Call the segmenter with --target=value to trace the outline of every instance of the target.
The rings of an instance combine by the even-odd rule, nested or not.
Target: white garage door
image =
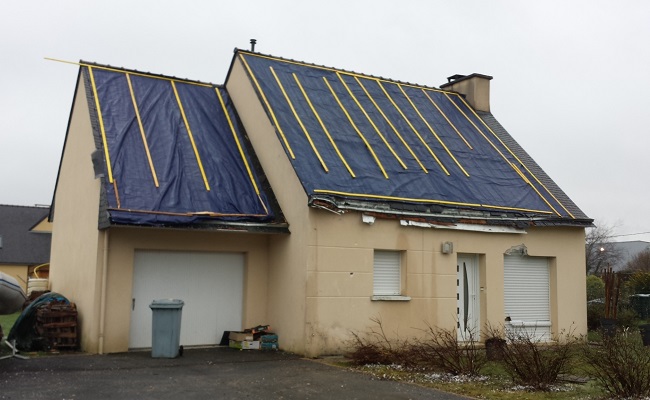
[[[152,311],[149,306],[153,300],[173,298],[183,300],[185,304],[182,310],[180,344],[185,346],[192,345],[210,345],[219,343],[224,331],[240,330],[242,325],[244,264],[243,253],[214,253],[147,251],[136,251],[134,262],[133,291],[129,348],[151,348],[152,338]]]

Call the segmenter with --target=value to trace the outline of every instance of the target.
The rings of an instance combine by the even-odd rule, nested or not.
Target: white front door
[[[457,265],[457,317],[458,339],[462,341],[479,340],[480,330],[480,297],[479,293],[480,289],[478,265],[478,258],[476,255],[464,254],[458,254]]]
[[[185,346],[192,345],[212,345],[220,343],[224,331],[237,331],[242,329],[244,266],[244,255],[239,253],[178,252],[165,251],[135,251],[129,348],[151,348],[152,338],[152,311],[149,306],[153,300],[174,298],[184,301],[181,318],[180,344]]]

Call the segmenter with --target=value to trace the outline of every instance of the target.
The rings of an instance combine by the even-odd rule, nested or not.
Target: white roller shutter
[[[504,260],[504,298],[505,314],[511,318],[510,328],[532,336],[540,340],[549,340],[551,331],[550,312],[550,280],[548,259],[543,257],[534,257],[514,255],[505,255]]]
[[[373,295],[378,296],[396,296],[401,294],[401,253],[397,251],[374,251]]]

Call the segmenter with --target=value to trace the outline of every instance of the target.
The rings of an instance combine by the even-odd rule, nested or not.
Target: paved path
[[[421,387],[395,382],[374,380],[369,375],[334,367],[281,352],[241,351],[225,348],[185,349],[184,356],[174,359],[152,359],[149,352],[136,352],[107,355],[92,355],[76,354],[39,357],[26,360],[12,359],[0,360],[0,399],[169,399],[180,400],[203,399],[334,399],[338,400],[417,399],[462,400],[467,398]]]

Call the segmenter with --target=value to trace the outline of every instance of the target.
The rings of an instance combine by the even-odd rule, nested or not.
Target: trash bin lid
[[[149,307],[152,309],[157,308],[170,308],[175,309],[182,308],[184,304],[184,301],[177,299],[159,299],[157,300],[153,300]]]

